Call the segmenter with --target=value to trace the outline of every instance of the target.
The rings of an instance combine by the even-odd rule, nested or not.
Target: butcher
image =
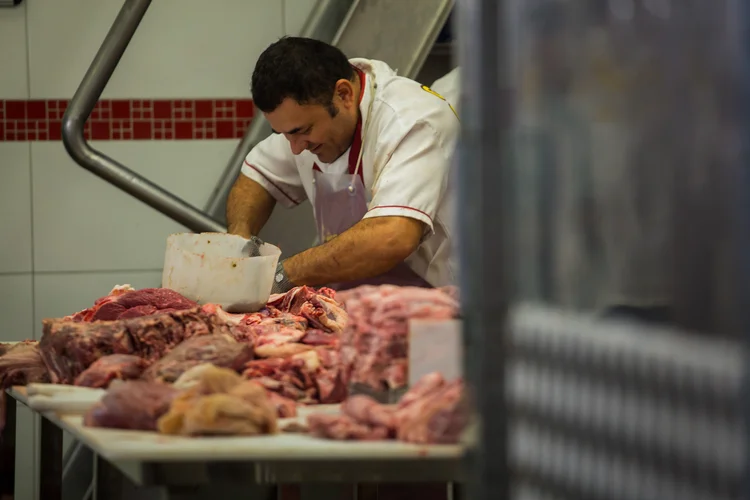
[[[300,285],[329,286],[339,290],[363,284],[391,284],[436,287],[455,284],[456,268],[452,242],[453,202],[450,165],[459,130],[459,119],[452,105],[435,91],[408,78],[400,77],[383,61],[347,58],[338,48],[310,38],[284,37],[269,46],[259,57],[252,76],[252,95],[255,104],[270,124],[274,133],[256,146],[245,158],[241,173],[232,188],[227,201],[228,231],[262,244],[257,237],[277,203],[289,209],[309,199],[314,212],[319,244],[278,263],[272,293],[279,293]]]

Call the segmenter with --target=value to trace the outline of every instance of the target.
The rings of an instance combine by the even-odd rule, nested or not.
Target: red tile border
[[[100,100],[85,125],[84,134],[88,140],[201,140],[241,138],[253,117],[254,107],[251,99],[195,99],[191,100],[136,99],[132,100]],[[68,104],[68,100],[0,100],[0,141],[61,141],[62,118]]]

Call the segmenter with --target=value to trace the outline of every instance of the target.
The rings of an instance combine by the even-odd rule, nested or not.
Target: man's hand
[[[338,283],[375,277],[392,269],[416,250],[420,243],[424,230],[424,223],[413,218],[394,216],[363,219],[351,228],[330,241],[302,252],[283,261],[283,267],[289,282],[301,285],[319,286],[330,283]]]

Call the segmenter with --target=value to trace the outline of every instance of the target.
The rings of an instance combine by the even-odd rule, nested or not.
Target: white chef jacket
[[[416,219],[424,223],[427,229],[418,249],[405,260],[412,270],[435,287],[455,284],[456,266],[451,240],[452,236],[454,195],[450,186],[450,163],[459,131],[458,118],[448,103],[415,81],[400,76],[384,62],[364,59],[350,59],[351,64],[365,73],[364,91],[360,103],[363,126],[361,174],[368,196],[368,211],[364,218],[384,216],[401,216]],[[349,169],[349,150],[329,165],[321,163],[315,155],[306,150],[295,156],[287,139],[282,134],[273,134],[260,143],[247,155],[241,172],[260,184],[282,205],[291,208],[308,199],[314,203],[313,168],[316,164],[323,172],[346,173]],[[372,116],[368,116],[368,108],[372,99]]]
[[[457,112],[460,98],[460,67],[456,67],[448,73],[434,82],[430,88],[442,96],[455,107],[454,108]]]

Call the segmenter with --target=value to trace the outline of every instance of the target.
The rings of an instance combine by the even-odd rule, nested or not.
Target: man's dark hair
[[[332,102],[336,82],[341,79],[354,80],[354,70],[344,53],[334,46],[314,39],[297,37],[283,37],[266,48],[259,57],[252,75],[251,90],[254,103],[262,112],[272,112],[287,98],[293,99],[300,104],[319,104],[327,107],[332,116],[336,114]]]

